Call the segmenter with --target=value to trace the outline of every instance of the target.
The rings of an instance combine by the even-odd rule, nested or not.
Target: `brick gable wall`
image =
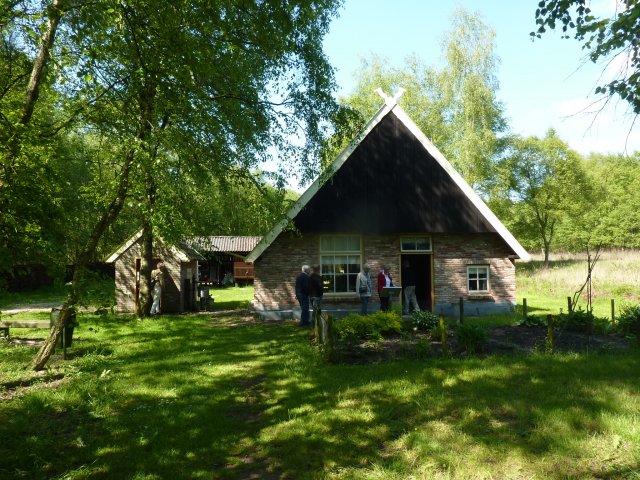
[[[432,238],[433,250],[432,274],[434,282],[435,310],[450,315],[462,296],[471,306],[470,313],[486,313],[486,311],[511,309],[515,303],[515,264],[508,258],[510,251],[497,234],[433,234]],[[308,234],[303,237],[289,233],[282,233],[255,263],[254,308],[261,310],[293,308],[298,306],[295,296],[295,278],[303,264],[319,264],[320,256],[319,246],[320,234]],[[395,284],[400,285],[400,234],[387,235],[363,235],[363,261],[370,264],[373,292],[377,291],[377,274],[382,264],[388,265]],[[467,294],[467,265],[490,265],[490,294],[481,296]],[[359,301],[356,295],[339,295],[325,294],[323,303],[327,306],[335,305],[356,307]],[[373,306],[379,300],[375,293],[372,299]]]

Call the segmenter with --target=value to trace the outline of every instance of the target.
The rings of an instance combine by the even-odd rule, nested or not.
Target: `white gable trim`
[[[115,252],[107,258],[106,263],[113,263],[122,255],[134,244],[142,237],[143,230],[141,229],[133,235]]]
[[[527,261],[531,258],[526,251],[468,184],[397,103],[397,98],[383,95],[385,104],[373,117],[367,124],[363,130],[338,156],[327,170],[321,174],[288,211],[286,217],[273,228],[256,246],[244,260],[248,262],[253,262],[258,259],[295,217],[302,210],[329,178],[337,172],[351,155],[357,147],[381,120],[392,111],[397,117],[414,135],[431,155],[445,170],[484,217],[521,260]]]
[[[438,149],[431,142],[419,128],[410,118],[402,108],[398,106],[394,111],[394,113],[416,137],[430,154],[445,170],[456,184],[496,231],[516,254],[521,259],[525,261],[531,260],[528,253],[495,215],[486,204],[455,169]]]
[[[133,235],[115,252],[107,258],[106,263],[113,263],[138,241],[142,236],[143,230],[141,229]],[[187,254],[183,250],[176,247],[172,245],[173,246],[169,246],[169,251],[181,262],[188,262],[191,260]],[[161,238],[157,238],[157,241],[164,243]]]
[[[267,234],[262,239],[250,253],[245,258],[245,262],[253,262],[258,259],[295,217],[307,204],[319,190],[325,182],[333,176],[337,172],[358,146],[364,139],[393,108],[397,104],[393,98],[387,97],[384,105],[367,124],[358,136],[345,147],[327,170],[321,174],[293,205],[287,213],[285,218],[281,221]]]

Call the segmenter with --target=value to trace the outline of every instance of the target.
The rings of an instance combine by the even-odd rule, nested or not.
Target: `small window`
[[[485,293],[489,291],[489,266],[467,266],[468,289],[469,293]]]
[[[422,237],[401,237],[401,252],[431,252],[432,250],[430,237],[426,236]]]
[[[361,236],[343,235],[337,236],[322,236],[320,240],[320,257],[321,275],[323,279],[324,289],[326,293],[344,293],[355,292],[355,284],[357,275],[361,268]]]

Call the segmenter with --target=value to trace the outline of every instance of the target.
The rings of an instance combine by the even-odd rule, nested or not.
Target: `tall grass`
[[[548,269],[540,256],[533,256],[533,261],[517,264],[517,297],[520,305],[522,298],[527,298],[528,306],[535,311],[558,313],[561,308],[566,312],[567,308],[567,298],[580,289],[587,277],[587,258],[586,254],[561,254],[553,256]],[[592,287],[595,315],[611,317],[611,299],[615,300],[617,308],[626,303],[640,303],[640,250],[610,250],[603,252],[592,273]],[[579,306],[586,307],[586,289],[579,302]]]

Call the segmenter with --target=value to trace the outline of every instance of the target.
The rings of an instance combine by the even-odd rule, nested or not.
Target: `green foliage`
[[[617,319],[617,328],[622,334],[636,335],[640,342],[640,305],[627,305],[621,308],[620,314]]]
[[[481,352],[486,342],[488,335],[486,329],[472,324],[458,325],[455,331],[458,349],[467,353],[472,354]]]
[[[568,314],[563,314],[559,316],[558,326],[569,331],[581,333],[588,333],[605,334],[611,331],[610,321],[607,318],[597,317],[591,312],[580,308]]]
[[[438,327],[439,323],[439,317],[435,314],[427,310],[423,310],[419,311],[415,311],[410,314],[410,326],[415,329],[421,331],[431,331],[434,327]]]
[[[528,327],[546,327],[546,320],[544,317],[533,315],[527,315],[526,319],[521,319],[518,323],[519,326]]]
[[[334,327],[338,338],[345,341],[350,342],[367,339],[378,339],[386,335],[395,334],[399,334],[402,329],[402,323],[400,315],[390,312],[377,312],[373,314],[365,316],[357,314],[353,314],[335,322]]]
[[[441,43],[446,64],[440,69],[426,65],[424,61],[415,55],[407,58],[401,67],[393,68],[388,60],[374,55],[362,63],[358,76],[356,89],[344,102],[368,120],[378,109],[383,100],[374,92],[380,87],[388,94],[394,94],[399,87],[407,89],[399,102],[424,133],[443,153],[469,183],[487,191],[493,182],[493,158],[499,149],[497,134],[506,128],[502,107],[497,99],[498,84],[496,74],[498,60],[494,45],[495,34],[478,16],[459,9],[452,15],[451,28]]]
[[[625,68],[618,69],[617,77],[609,82],[596,87],[595,92],[608,96],[616,95],[630,104],[635,114],[640,114],[640,60],[638,38],[638,19],[640,15],[640,4],[634,0],[616,3],[615,12],[611,18],[597,18],[584,0],[541,0],[535,13],[536,23],[539,27],[536,32],[531,32],[531,36],[540,38],[549,29],[553,30],[561,26],[564,38],[569,38],[569,31],[574,31],[574,38],[583,44],[583,49],[588,52],[588,57],[593,63],[609,64],[612,59],[620,55],[625,55]]]
[[[504,156],[499,163],[503,189],[491,202],[512,232],[520,239],[526,248],[544,251],[547,261],[559,228],[563,224],[568,224],[574,228],[585,229],[585,212],[591,212],[592,188],[584,168],[582,159],[578,153],[570,150],[567,144],[559,138],[554,130],[549,130],[544,138],[532,137],[510,137]]]

